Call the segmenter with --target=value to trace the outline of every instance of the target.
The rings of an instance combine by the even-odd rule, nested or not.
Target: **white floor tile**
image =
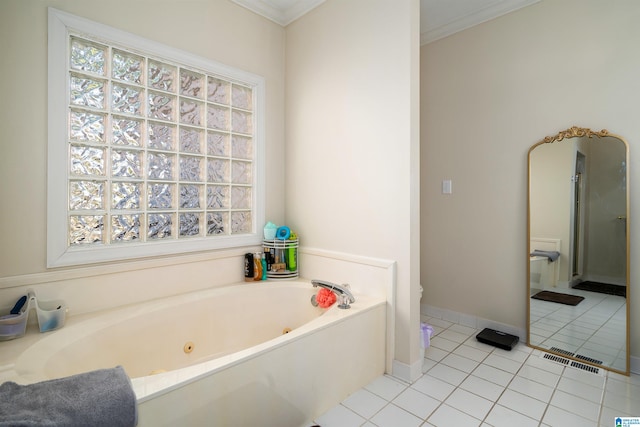
[[[565,367],[562,365],[551,361],[542,357],[529,357],[525,363],[525,366],[531,366],[551,373],[557,375],[561,375]]]
[[[472,372],[479,364],[479,362],[467,358],[454,353],[450,353],[450,354],[441,360],[441,363],[467,373]]]
[[[422,419],[427,419],[432,412],[441,404],[441,401],[431,397],[412,388],[408,388],[392,401],[392,403],[405,410]]]
[[[605,375],[599,375],[578,369],[566,369],[563,373],[563,377],[572,379],[591,386],[599,388],[602,388],[605,382]]]
[[[472,375],[479,377],[504,387],[506,387],[512,379],[514,375],[507,372],[494,367],[483,364],[481,364],[473,371]]]
[[[500,405],[495,405],[485,420],[486,423],[494,427],[512,427],[516,426],[521,427],[538,427],[538,421],[524,415],[513,410]]]
[[[465,380],[459,387],[486,399],[490,400],[494,402],[500,397],[505,388],[501,386],[476,376],[472,375],[465,379]]]
[[[388,401],[365,389],[361,389],[345,399],[342,404],[367,420],[389,403]]]
[[[603,397],[603,387],[594,387],[579,381],[563,376],[560,380],[557,386],[557,389],[573,395],[580,396],[581,399],[585,399],[599,405],[602,401]]]
[[[389,404],[374,416],[371,420],[376,426],[383,427],[419,427],[423,422],[423,420],[393,404]]]
[[[550,404],[565,411],[575,414],[593,421],[597,421],[600,408],[600,403],[591,402],[585,399],[581,396],[573,395],[567,393],[560,390],[556,390],[550,402]]]
[[[635,384],[632,382],[624,380],[620,380],[616,378],[609,377],[606,382],[606,386],[605,388],[607,393],[612,393],[617,395],[626,396],[640,396],[640,385]]]
[[[494,352],[486,358],[483,362],[484,364],[495,367],[504,371],[514,374],[518,372],[522,365],[522,362],[515,361],[502,356]]]
[[[453,323],[442,319],[432,318],[428,319],[427,322],[425,322],[435,327],[438,327],[444,330],[452,326],[454,324]]]
[[[519,343],[512,351],[506,351],[478,342],[475,338],[476,330],[466,325],[457,325],[445,320],[423,317],[423,321],[432,324],[437,335],[433,337],[431,347],[426,350],[423,362],[423,375],[411,385],[387,375],[381,376],[348,397],[341,403],[316,419],[317,424],[323,427],[412,427],[475,426],[490,427],[535,426],[539,427],[576,426],[611,427],[616,416],[637,416],[640,405],[640,375],[626,376],[606,371],[601,375],[570,367],[543,358],[544,352]],[[609,353],[617,355],[621,350],[611,348],[610,338],[615,321],[605,323],[618,308],[603,304],[604,310],[594,306],[593,312],[603,318],[600,325],[594,325],[574,322],[564,330],[586,331],[592,328],[597,339],[585,343],[591,353],[596,346],[607,345]],[[541,327],[549,328],[575,314],[569,309],[554,306],[538,312]],[[560,345],[574,345],[569,342],[557,340]]]
[[[610,379],[627,383],[631,384],[640,385],[640,375],[635,375],[627,376],[613,372],[609,372],[607,375],[607,379]]]
[[[509,389],[533,398],[541,401],[545,403],[548,403],[553,395],[554,389],[552,388],[517,375],[508,386]]]
[[[476,419],[465,413],[447,405],[441,405],[429,419],[429,423],[436,427],[441,427],[462,426],[467,427],[480,426],[481,420]]]
[[[525,351],[529,349],[524,349],[520,346],[516,346],[515,348],[510,351],[505,350],[501,349],[496,349],[493,354],[516,362],[520,364],[524,363],[529,356],[531,351]]]
[[[467,336],[468,337],[472,335],[476,335],[479,331],[477,329],[463,325],[455,324],[448,328],[448,329],[462,334]]]
[[[551,426],[574,427],[581,427],[595,425],[596,422],[582,417],[554,406],[549,406],[542,420],[542,422]]]
[[[617,395],[612,393],[605,393],[603,401],[604,406],[624,412],[633,414],[635,416],[640,416],[640,396],[636,395],[628,396]]]
[[[408,386],[398,381],[393,379],[388,376],[384,375],[379,377],[366,386],[364,388],[388,401],[390,401],[402,392]]]
[[[435,336],[437,337],[432,338],[430,342],[431,347],[439,348],[448,352],[452,351],[460,345],[460,343],[445,339],[440,336]]]
[[[534,419],[541,419],[547,406],[547,404],[541,401],[509,389],[507,388],[498,401],[499,404]]]
[[[518,373],[518,377],[519,376],[544,385],[550,387],[555,388],[560,378],[560,375],[543,370],[533,366],[528,365],[524,365]]]
[[[424,375],[411,385],[412,388],[436,399],[443,402],[456,387],[441,380],[431,376],[428,373]]]
[[[338,405],[324,414],[316,420],[317,424],[323,427],[357,427],[362,425],[366,420],[342,405]]]
[[[632,414],[621,411],[603,406],[601,412],[600,416],[599,425],[605,427],[610,427],[615,426],[614,419],[618,417],[628,417],[637,416],[637,413]]]
[[[490,353],[483,350],[467,345],[466,342],[464,344],[455,349],[453,353],[467,358],[473,360],[477,362],[482,362]]]
[[[429,348],[425,349],[425,358],[438,362],[440,361],[445,357],[450,354],[450,351],[444,350],[434,346],[430,346]]]
[[[489,353],[493,352],[496,348],[496,347],[483,343],[479,342],[475,337],[475,336],[468,338],[463,344]]]
[[[438,337],[446,339],[457,343],[460,344],[467,340],[469,337],[469,335],[457,332],[451,329],[447,329],[438,335]]]
[[[467,373],[443,364],[438,364],[431,369],[428,374],[429,375],[442,380],[451,384],[455,386],[459,385],[467,376]]]
[[[422,373],[426,373],[427,372],[436,365],[437,365],[438,362],[426,358],[424,359],[423,360]]]
[[[492,401],[485,399],[465,390],[458,388],[449,396],[444,403],[467,414],[482,421],[489,412],[493,405]]]

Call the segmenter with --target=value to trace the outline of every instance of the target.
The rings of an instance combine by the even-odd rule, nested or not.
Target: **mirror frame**
[[[551,136],[547,136],[529,148],[527,159],[527,169],[528,173],[527,182],[527,236],[526,240],[527,248],[527,297],[526,330],[527,346],[556,356],[599,368],[629,376],[630,372],[630,259],[630,232],[629,220],[630,216],[629,165],[629,144],[623,137],[612,133],[605,129],[598,131],[574,126]],[[595,138],[611,137],[620,140],[625,146],[626,168],[625,172],[626,182],[626,231],[626,314],[626,370],[622,371],[613,367],[597,364],[532,344],[530,339],[531,327],[530,321],[531,287],[530,279],[531,269],[529,258],[530,256],[531,222],[531,154],[535,148],[543,144],[559,143],[565,140],[579,137],[583,137],[587,140]]]

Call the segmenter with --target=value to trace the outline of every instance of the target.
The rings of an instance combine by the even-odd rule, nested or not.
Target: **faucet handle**
[[[350,298],[348,294],[344,293],[340,293],[338,296],[340,303],[337,308],[344,309],[349,309],[350,307]]]

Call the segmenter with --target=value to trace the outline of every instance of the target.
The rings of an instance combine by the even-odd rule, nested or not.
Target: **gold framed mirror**
[[[547,136],[529,149],[528,162],[527,251],[528,255],[527,342],[529,346],[562,357],[574,366],[585,368],[596,367],[630,375],[629,292],[629,173],[628,166],[629,146],[624,138],[604,130],[598,131],[575,126],[551,136]]]

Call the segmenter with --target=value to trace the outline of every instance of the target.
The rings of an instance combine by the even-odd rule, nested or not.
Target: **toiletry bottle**
[[[254,262],[254,255],[251,253],[247,253],[245,254],[244,265],[244,273],[245,281],[253,281],[254,279],[254,269],[255,271]]]
[[[255,253],[253,259],[254,257],[254,264],[255,268],[254,275],[254,281],[258,281],[262,280],[262,269],[261,254],[259,253]]]
[[[267,266],[266,255],[267,254],[263,253],[261,259],[261,264],[262,274],[261,279],[263,280],[267,280]]]
[[[280,259],[280,263],[285,264],[284,268],[285,270],[287,269],[286,262],[287,262],[286,258],[285,249],[281,248],[279,249],[278,250],[279,257]]]
[[[293,272],[297,270],[297,248],[295,247],[290,247],[286,250],[287,252],[287,262],[288,270]],[[297,234],[295,233],[291,233],[289,239],[290,240],[297,240]]]
[[[267,272],[271,271],[273,262],[271,257],[271,253],[270,248],[266,247],[264,249],[264,255],[266,262],[266,268]]]

